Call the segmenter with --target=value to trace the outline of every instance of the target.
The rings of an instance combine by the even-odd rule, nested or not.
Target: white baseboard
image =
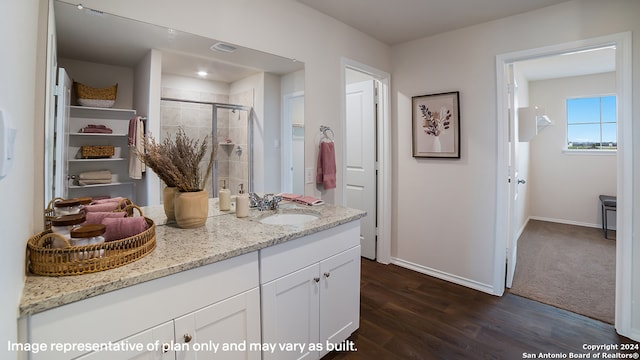
[[[404,260],[393,257],[391,259],[391,263],[398,266],[431,276],[463,286],[480,291],[496,296],[493,286],[476,281],[440,271]]]
[[[536,216],[530,216],[528,220],[537,220],[564,224],[582,226],[587,227],[598,228],[602,228],[602,224],[597,224],[581,222],[569,220],[549,218]]]
[[[524,223],[519,230],[517,235],[516,238],[518,240],[524,231],[529,222],[532,218],[533,217],[528,217]]]

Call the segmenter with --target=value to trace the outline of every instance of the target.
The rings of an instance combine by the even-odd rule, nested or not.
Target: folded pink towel
[[[323,184],[325,190],[331,189],[336,187],[336,173],[335,150],[333,142],[321,141],[320,146],[317,165],[317,170],[316,183]]]
[[[106,203],[101,203],[86,205],[84,208],[87,213],[90,212],[111,212],[119,209],[121,205],[117,202],[104,202]]]
[[[281,195],[282,199],[285,200],[291,201],[301,197],[303,196],[299,194],[290,194],[284,193],[282,194]]]
[[[325,204],[324,203],[324,201],[320,199],[310,196],[305,196],[294,199],[294,201],[299,203],[311,206],[316,206]]]
[[[121,218],[125,217],[126,213],[127,212],[90,212],[86,213],[86,219],[85,224],[101,224],[103,219],[108,218]]]
[[[104,125],[96,125],[90,124],[83,128],[82,128],[80,132],[85,133],[95,133],[112,134],[113,130]]]
[[[113,197],[111,198],[106,198],[98,199],[94,199],[93,204],[99,204],[103,203],[116,202],[118,203],[127,198],[121,197]]]
[[[141,233],[147,229],[147,223],[144,217],[140,216],[135,217],[113,218],[104,218],[102,221],[106,228],[104,235],[105,241],[110,241],[122,239],[130,237]]]

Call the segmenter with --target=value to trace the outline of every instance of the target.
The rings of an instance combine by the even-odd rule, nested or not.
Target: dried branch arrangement
[[[210,177],[215,159],[217,147],[217,143],[213,144],[208,162],[203,177],[200,167],[200,163],[206,154],[208,146],[209,135],[202,140],[192,139],[187,136],[183,129],[179,129],[174,140],[169,136],[160,143],[155,140],[152,136],[145,136],[145,151],[143,154],[136,150],[136,155],[141,161],[155,172],[158,176],[167,186],[171,187],[175,186],[180,192],[193,192],[203,190]]]

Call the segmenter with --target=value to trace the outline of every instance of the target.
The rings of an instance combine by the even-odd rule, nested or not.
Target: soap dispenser
[[[243,184],[240,184],[238,194],[236,197],[236,216],[239,218],[243,218],[248,217],[249,213],[249,197],[245,192],[243,188]]]
[[[229,211],[231,202],[230,197],[230,190],[226,188],[226,182],[227,181],[223,180],[223,185],[222,189],[219,190],[218,198],[219,204],[219,210],[224,211]]]

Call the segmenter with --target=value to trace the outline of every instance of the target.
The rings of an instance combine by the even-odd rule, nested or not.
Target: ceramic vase
[[[439,136],[434,136],[433,147],[433,152],[439,153],[440,151],[441,153],[441,144]]]
[[[175,187],[165,187],[163,190],[163,204],[165,215],[167,216],[168,220],[175,221],[174,202],[175,194],[177,190]]]
[[[205,189],[201,191],[193,192],[184,192],[176,191],[174,199],[174,212],[177,225],[181,228],[194,228],[202,226],[205,224],[208,216],[208,193]]]

